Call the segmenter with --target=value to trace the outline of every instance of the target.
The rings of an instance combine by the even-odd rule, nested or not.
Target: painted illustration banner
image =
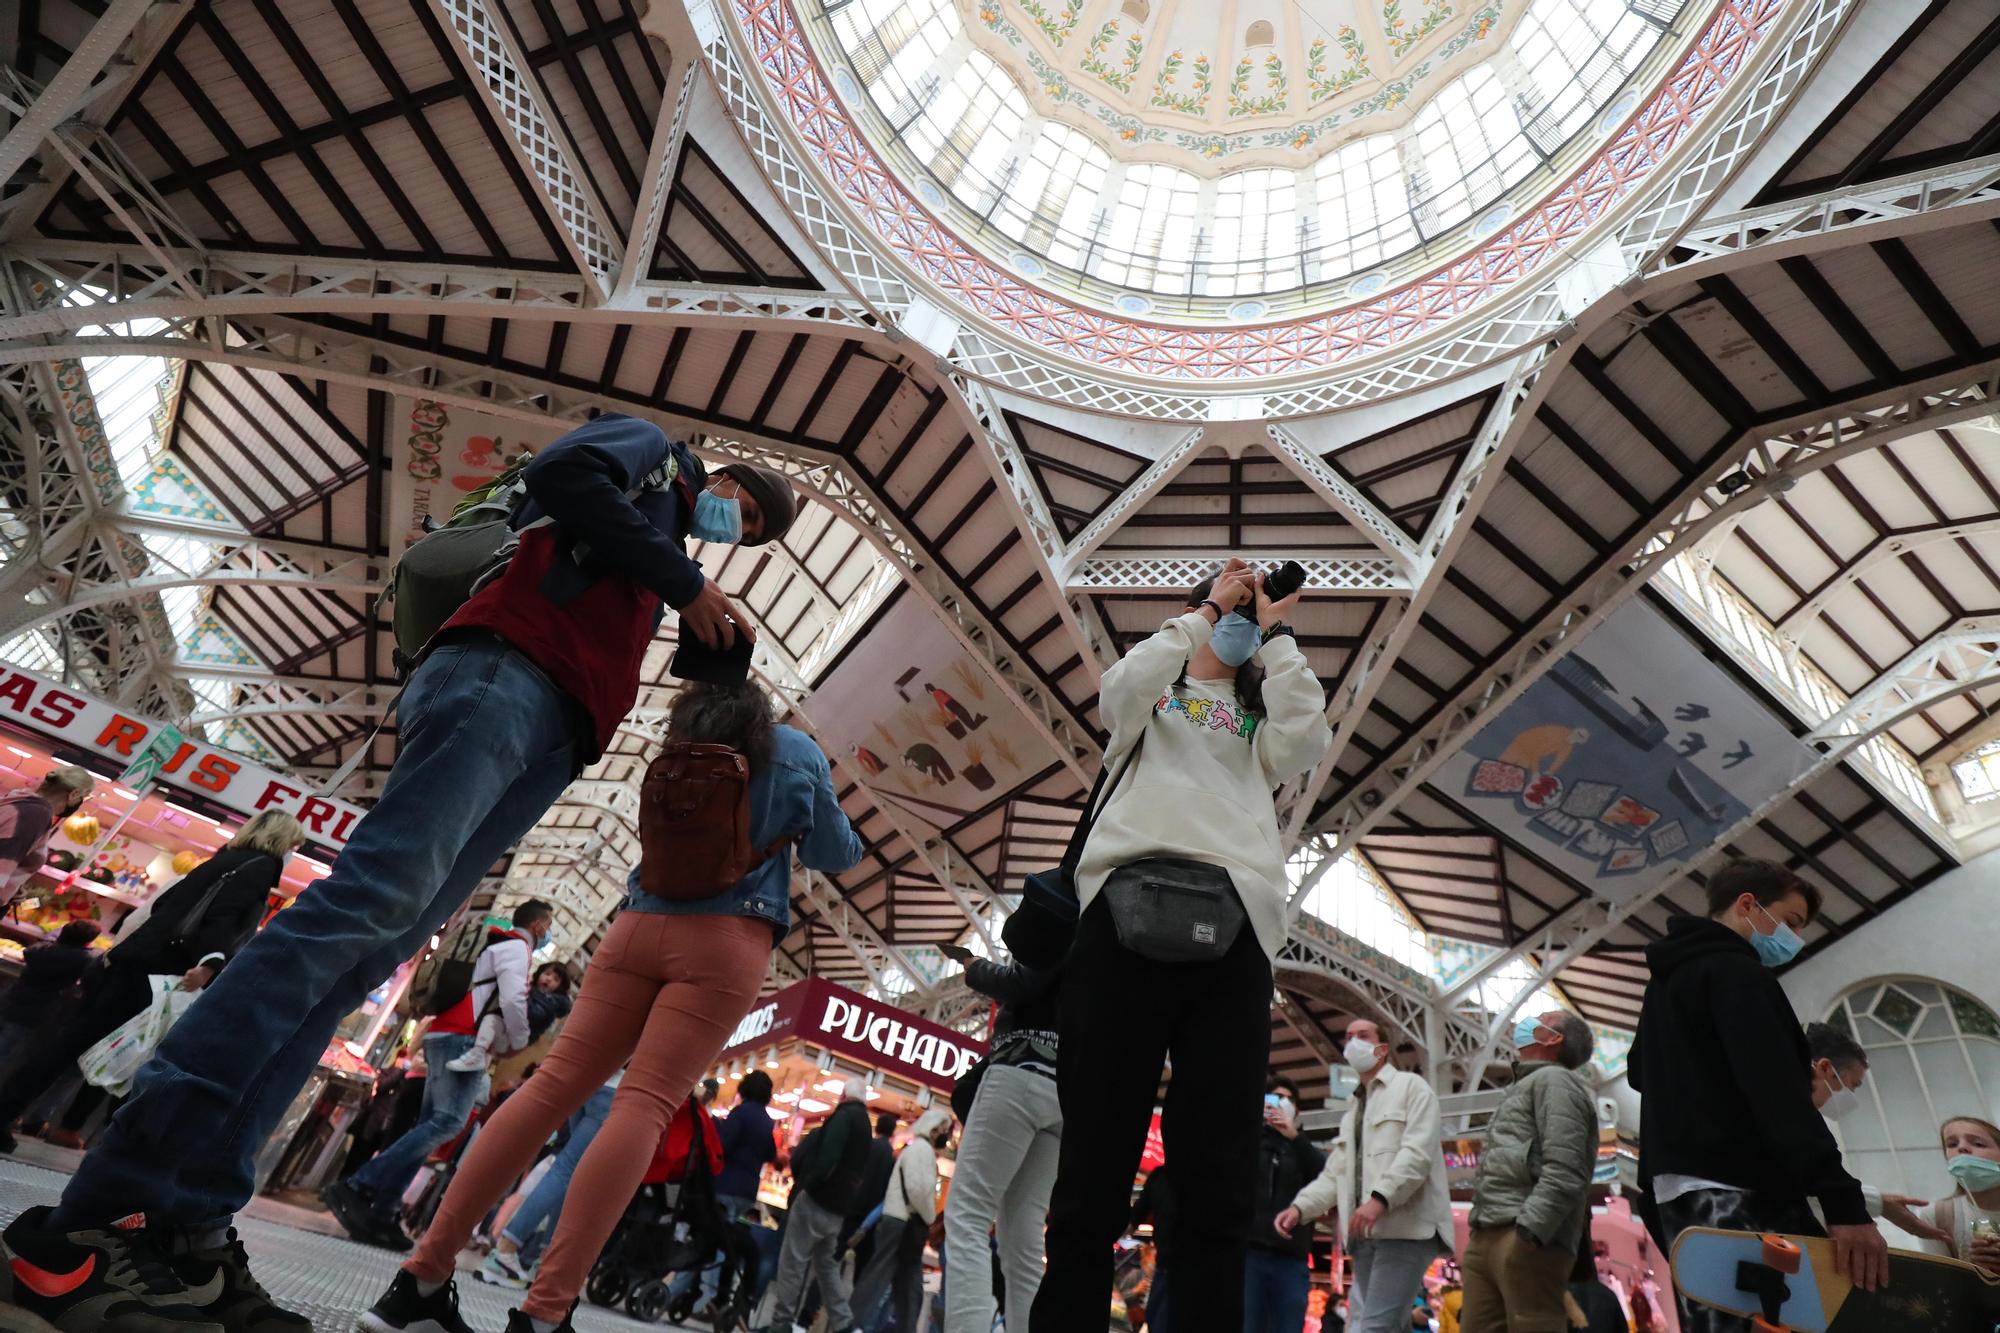
[[[426,516],[444,524],[460,499],[492,481],[525,450],[536,451],[563,434],[566,428],[558,423],[540,424],[501,418],[426,399],[398,398],[392,424],[388,522],[384,526],[392,560],[421,535]]]
[[[874,790],[932,828],[942,829],[981,809],[1057,760],[1053,748],[1023,725],[1020,715],[979,663],[916,597],[902,597],[814,692],[807,709],[827,748],[840,762],[853,766]]]
[[[1809,769],[1815,757],[1789,727],[1648,605],[1635,601],[1620,610],[1480,731],[1433,776],[1433,784],[1483,821],[1515,837],[1603,898],[1620,902],[1651,888],[1704,856],[1722,834]]]
[[[298,816],[313,844],[337,853],[364,812],[350,803],[312,795],[305,784],[272,771],[234,753],[183,736],[168,724],[130,714],[110,704],[19,668],[0,668],[0,719],[30,732],[129,766],[150,754],[155,780],[212,799],[246,816],[273,807]],[[151,750],[155,741],[163,742],[158,751]]]
[[[798,1039],[935,1089],[946,1091],[986,1051],[986,1044],[931,1021],[819,978],[810,978],[783,989],[752,1008],[732,1034],[717,1061]]]

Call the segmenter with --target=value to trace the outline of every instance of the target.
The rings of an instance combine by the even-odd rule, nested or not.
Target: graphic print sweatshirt
[[[1144,730],[1146,745],[1110,796],[1085,846],[1078,873],[1079,902],[1087,909],[1114,868],[1145,857],[1169,857],[1213,864],[1227,870],[1261,946],[1273,959],[1285,939],[1286,886],[1273,793],[1283,782],[1314,767],[1332,742],[1321,687],[1304,655],[1289,635],[1264,643],[1255,656],[1266,673],[1263,694],[1267,715],[1260,720],[1236,701],[1233,680],[1175,682],[1214,629],[1203,614],[1194,611],[1166,622],[1158,633],[1137,646],[1103,676],[1099,704],[1112,733],[1104,764],[1115,774]]]

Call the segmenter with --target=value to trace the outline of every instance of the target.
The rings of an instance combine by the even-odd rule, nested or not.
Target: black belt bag
[[[1247,918],[1228,872],[1217,865],[1175,858],[1155,857],[1131,862],[1112,871],[1101,890],[1123,947],[1143,957],[1166,964],[1221,960],[1232,948]]]

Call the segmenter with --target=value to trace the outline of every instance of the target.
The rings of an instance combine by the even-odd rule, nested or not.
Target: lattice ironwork
[[[585,173],[572,163],[572,148],[542,104],[543,96],[535,76],[520,55],[503,19],[493,14],[484,0],[432,0],[432,7],[456,37],[459,56],[470,71],[488,107],[508,133],[509,144],[538,187],[539,198],[581,271],[595,279],[595,296],[607,298],[623,256],[617,236],[604,220],[602,209]]]
[[[1067,587],[1073,591],[1107,592],[1180,593],[1216,573],[1219,565],[1215,559],[1159,555],[1143,556],[1094,557],[1083,560],[1067,574]],[[1305,587],[1310,590],[1343,593],[1407,594],[1412,587],[1402,563],[1387,555],[1360,555],[1343,558],[1300,555],[1292,557],[1279,550],[1259,557],[1275,561],[1295,557],[1307,573]]]

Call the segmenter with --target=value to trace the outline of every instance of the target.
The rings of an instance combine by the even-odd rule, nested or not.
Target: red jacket
[[[690,1146],[698,1123],[707,1155],[711,1176],[718,1175],[723,1170],[724,1158],[720,1135],[712,1116],[690,1096],[673,1118],[643,1179],[644,1184],[678,1183],[685,1177],[690,1155]]]

